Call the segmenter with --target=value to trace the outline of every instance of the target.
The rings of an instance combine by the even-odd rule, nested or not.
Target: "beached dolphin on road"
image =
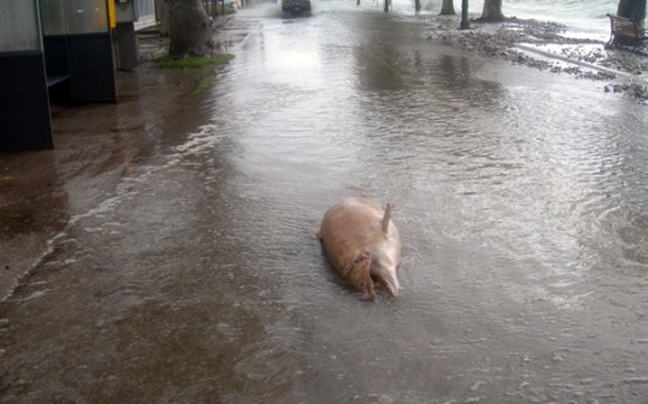
[[[344,279],[352,285],[364,293],[364,297],[376,300],[375,288],[376,284],[383,284],[392,296],[398,296],[400,288],[397,272],[401,259],[401,246],[400,237],[397,229],[390,218],[393,207],[393,203],[388,203],[384,211],[376,202],[368,198],[360,197],[350,197],[336,204],[325,213],[318,234],[330,261]]]

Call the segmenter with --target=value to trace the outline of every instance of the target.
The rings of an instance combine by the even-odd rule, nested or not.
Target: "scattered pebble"
[[[393,404],[394,400],[390,397],[386,395],[382,394],[384,395],[380,395],[377,402],[379,404]]]
[[[572,65],[565,67],[560,64],[533,57],[513,49],[515,45],[523,43],[537,46],[554,45],[561,48],[557,51],[563,57],[633,75],[639,76],[648,71],[648,59],[645,54],[637,54],[624,49],[605,49],[602,42],[589,39],[570,38],[562,36],[567,27],[557,23],[511,18],[499,23],[485,23],[475,20],[470,22],[471,30],[457,30],[458,21],[444,17],[430,17],[427,21],[429,33],[428,39],[446,42],[458,43],[463,49],[507,60],[514,64],[519,64],[554,73],[563,73],[581,79],[602,81],[615,79],[616,75],[602,71],[596,71],[576,65]],[[648,86],[636,83],[614,84],[604,85],[604,91],[610,93],[620,93],[643,102],[648,102]]]

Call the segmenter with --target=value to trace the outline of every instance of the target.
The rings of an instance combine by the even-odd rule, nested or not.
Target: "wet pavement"
[[[274,6],[240,11],[224,33],[236,57],[224,71],[157,71],[144,65],[134,73],[120,73],[121,103],[56,109],[54,116],[55,151],[0,154],[0,198],[3,287],[25,268],[32,268],[15,292],[0,304],[0,403],[645,403],[648,396],[648,167],[647,109],[632,100],[600,90],[603,85],[478,57],[425,40],[425,31],[415,19],[339,2],[321,2],[307,18],[284,18]],[[397,203],[393,217],[403,239],[402,296],[396,300],[383,293],[375,304],[360,300],[360,294],[344,285],[327,263],[312,233],[326,209],[343,197],[360,194]]]

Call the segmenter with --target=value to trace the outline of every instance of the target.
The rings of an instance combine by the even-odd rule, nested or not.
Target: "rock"
[[[477,20],[471,21],[471,30],[456,30],[458,20],[431,16],[427,21],[430,27],[428,39],[456,43],[465,50],[478,52],[478,53],[507,60],[514,64],[518,64],[542,70],[548,70],[554,73],[566,73],[576,78],[594,80],[607,80],[614,79],[616,75],[606,72],[594,71],[580,67],[561,67],[549,62],[522,54],[512,49],[516,44],[561,45],[560,54],[568,58],[639,76],[648,70],[648,61],[643,54],[638,54],[622,49],[605,49],[603,42],[582,38],[569,38],[562,36],[567,27],[558,23],[510,18],[501,23],[483,23]],[[641,101],[648,101],[648,91],[643,85],[616,85],[604,86],[605,92],[622,92]]]

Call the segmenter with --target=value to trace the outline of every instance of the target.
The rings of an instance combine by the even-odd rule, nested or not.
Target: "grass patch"
[[[196,57],[184,59],[174,59],[168,56],[163,56],[153,60],[158,68],[202,68],[210,66],[219,67],[228,64],[230,60],[234,58],[234,55],[228,54],[219,54],[213,57]]]
[[[194,89],[194,94],[201,94],[213,87],[216,82],[216,77],[212,74],[202,79],[198,84],[195,90]]]

